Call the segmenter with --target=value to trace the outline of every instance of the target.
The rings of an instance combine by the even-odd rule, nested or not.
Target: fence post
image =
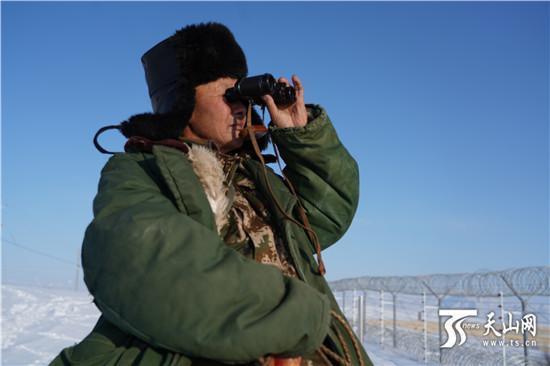
[[[396,293],[392,293],[393,311],[393,347],[396,348],[397,346],[397,342],[396,331],[397,333],[396,324],[396,297],[397,297]]]
[[[367,308],[367,290],[363,290],[363,321],[364,319],[363,326],[363,330],[364,336],[367,333],[368,329]],[[363,337],[363,341],[367,340],[366,339],[366,336],[365,336]]]
[[[442,353],[441,349],[442,339],[442,325],[441,316],[438,316],[438,336],[439,344],[438,348],[439,358],[439,363],[442,364]],[[437,309],[436,313],[439,314],[439,311],[441,308],[442,299],[446,296],[445,295],[441,296],[436,293],[425,281],[421,281],[425,287],[426,288],[436,297],[437,301]]]
[[[362,345],[364,342],[364,312],[363,295],[359,295],[358,300],[358,307],[359,313],[358,311],[359,324],[358,329],[360,341]]]
[[[500,276],[503,281],[510,289],[515,296],[520,300],[521,306],[521,313],[522,319],[526,314],[526,302],[515,289],[507,280],[502,274]],[[528,352],[526,344],[527,342],[527,332],[523,332],[523,347],[524,361],[524,365],[528,366]]]
[[[384,295],[384,291],[382,290],[380,290],[380,343],[381,347],[383,346],[384,342],[384,298],[383,300]]]
[[[523,331],[523,342],[524,360],[524,364],[528,366],[528,359],[527,340],[527,331]],[[522,298],[520,296],[521,306],[521,310],[522,320],[526,313],[526,301]]]
[[[505,319],[504,312],[504,298],[502,290],[498,295],[500,298],[500,305],[501,321],[504,322],[504,317]],[[506,366],[506,338],[504,332],[502,333],[503,341],[502,353],[503,359],[503,366]]]
[[[438,316],[438,334],[439,344],[438,348],[439,356],[439,363],[442,364],[442,347],[441,349],[442,341],[442,325],[441,316]],[[442,299],[439,297],[437,297],[438,302],[437,309],[437,313],[438,315],[441,308]]]
[[[345,317],[346,316],[347,318],[346,313],[346,293],[345,289],[342,293],[342,311]]]
[[[357,312],[357,299],[357,290],[353,289],[353,293],[351,303],[351,316],[353,320],[352,324],[356,327],[355,332],[359,331],[359,327],[357,323],[357,318],[359,318],[359,314]]]
[[[423,318],[423,323],[424,343],[423,341],[424,347],[424,363],[427,364],[428,360],[428,353],[427,334],[428,330],[427,317],[426,295],[426,294],[425,290],[424,292],[423,290],[422,296],[423,314],[422,312]]]

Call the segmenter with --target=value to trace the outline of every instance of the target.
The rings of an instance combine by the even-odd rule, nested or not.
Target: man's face
[[[240,102],[228,104],[224,98],[224,94],[227,88],[234,86],[236,79],[225,77],[196,87],[195,98],[195,106],[191,117],[183,132],[183,137],[191,139],[201,139],[213,141],[222,152],[227,152],[242,146],[243,139],[238,136],[245,123],[246,107]]]

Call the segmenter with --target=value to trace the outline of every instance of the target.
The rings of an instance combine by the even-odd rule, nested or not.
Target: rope
[[[327,366],[332,366],[332,364],[325,354],[323,353],[322,348],[326,346],[321,346],[321,348],[316,351],[316,352],[323,361]],[[328,350],[331,352],[333,351]]]
[[[330,356],[334,360],[340,365],[345,366],[347,366],[345,359],[327,347],[323,345],[321,345],[320,349],[320,353],[324,356],[324,360],[326,360],[328,366],[332,366],[333,364],[329,361],[327,356]]]
[[[344,318],[333,310],[332,309],[331,314],[331,315],[343,325],[346,331],[350,337],[352,341],[354,349],[355,352],[358,357],[359,362],[360,366],[364,366],[365,364],[362,356],[361,349],[356,339],[352,330],[349,326]],[[351,363],[351,358],[350,361]]]

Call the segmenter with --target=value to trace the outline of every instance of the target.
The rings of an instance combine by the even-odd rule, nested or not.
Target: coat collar
[[[127,152],[134,151],[148,152],[153,154],[162,175],[175,200],[177,208],[199,222],[211,228],[216,230],[216,220],[207,196],[188,156],[190,147],[189,142],[174,140],[151,141],[142,137],[132,137],[127,142],[125,148]],[[279,210],[272,197],[267,183],[263,174],[261,163],[253,158],[243,159],[243,165],[257,185],[257,188],[263,196],[267,198],[267,204],[273,214],[278,225],[287,221],[284,216]],[[292,195],[282,179],[274,173],[271,168],[266,167],[270,186],[274,196],[286,212],[290,213],[296,202],[296,198]]]
[[[216,226],[214,216],[204,190],[197,176],[194,172],[193,168],[185,153],[172,147],[161,145],[152,145],[152,151],[162,176],[163,177],[175,200],[176,206],[180,211],[185,213],[198,222],[216,231]]]

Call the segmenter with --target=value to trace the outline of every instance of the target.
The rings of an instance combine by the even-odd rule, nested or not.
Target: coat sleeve
[[[303,127],[279,128],[271,125],[272,138],[277,145],[282,157],[286,164],[284,172],[294,186],[307,214],[311,225],[317,234],[322,248],[324,249],[336,242],[348,229],[356,212],[359,196],[359,175],[357,163],[340,141],[324,109],[317,105],[308,105],[309,122]]]
[[[229,362],[248,362],[266,354],[280,354],[297,355],[308,353],[319,347],[328,331],[330,307],[327,297],[299,280],[283,276],[279,270],[247,259],[225,245],[217,233],[178,211],[139,164],[123,153],[112,158],[103,170],[98,193],[94,201],[94,219],[86,230],[82,255],[85,281],[104,317],[121,329],[153,345],[190,356]]]

